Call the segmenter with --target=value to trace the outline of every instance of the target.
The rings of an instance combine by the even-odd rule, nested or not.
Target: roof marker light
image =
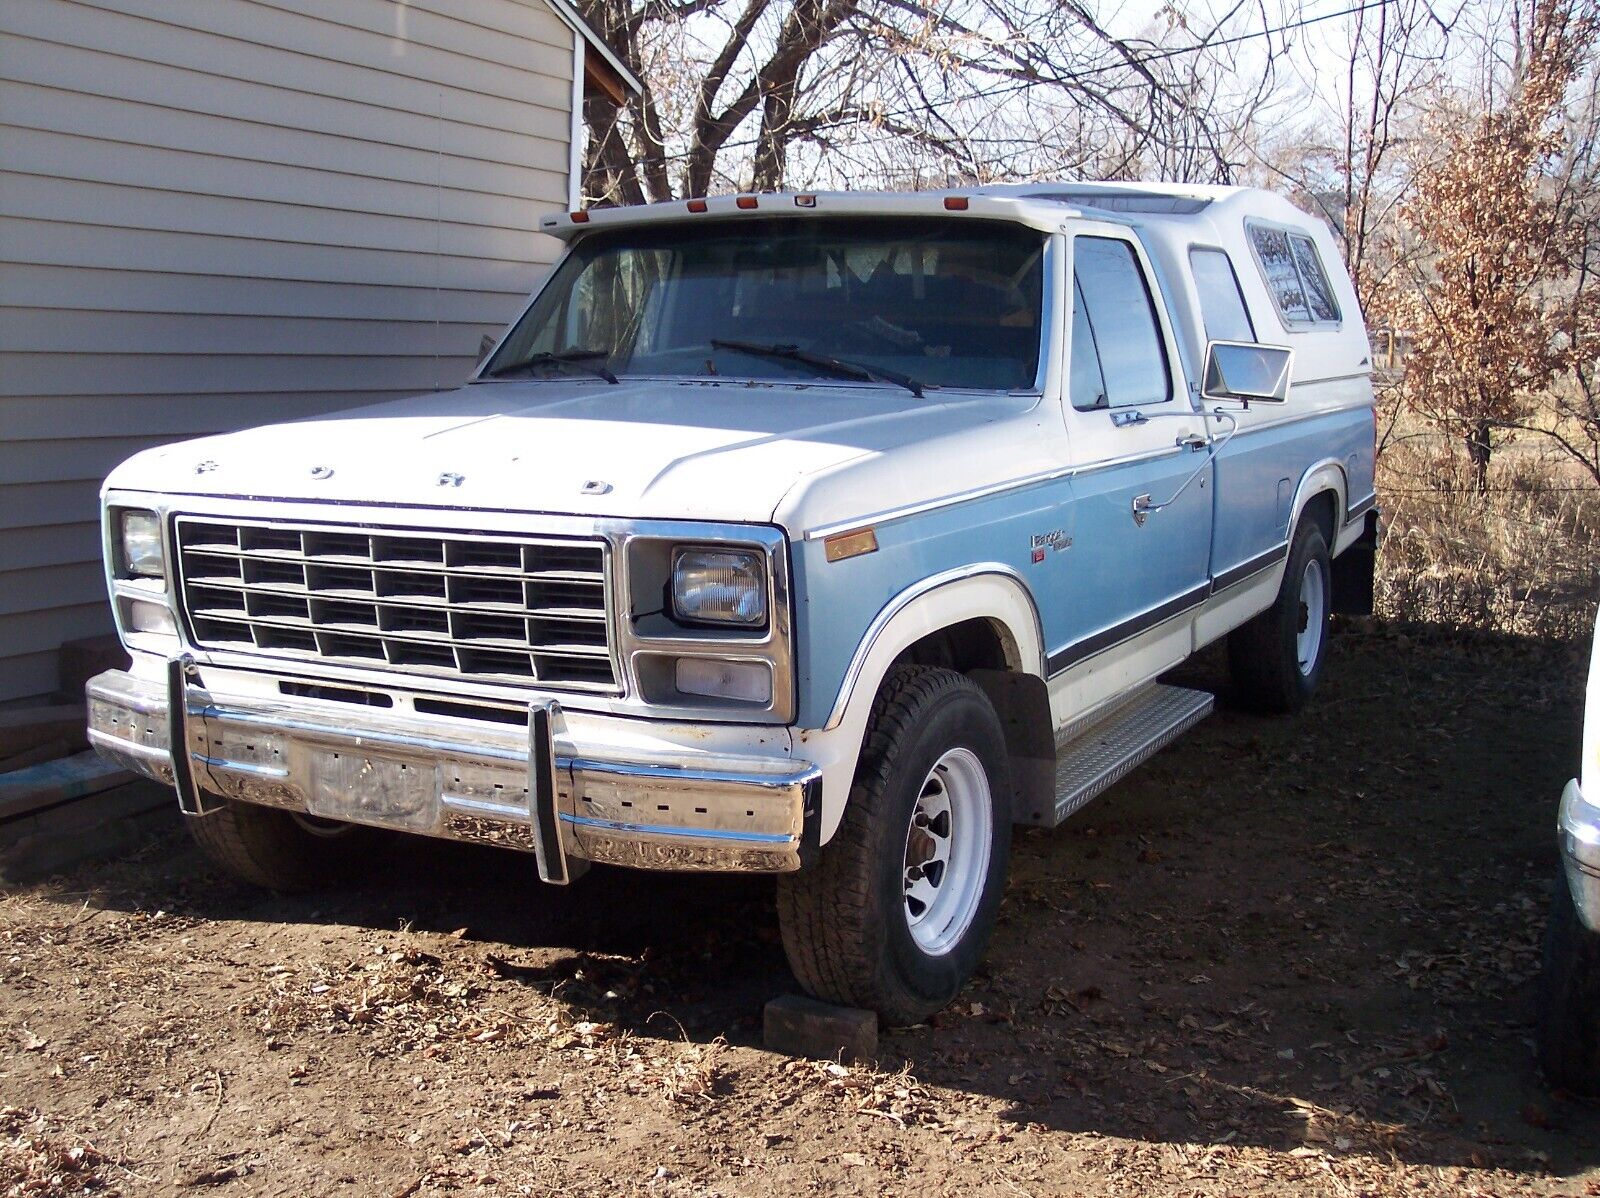
[[[586,211],[572,211],[569,215],[572,222],[581,224],[589,222],[590,218],[590,214]]]
[[[738,208],[747,210],[758,208],[758,198],[752,195],[746,196],[742,195],[737,197],[735,203]]]
[[[817,204],[817,197],[812,194],[799,194],[794,197],[795,206],[803,208],[815,208]]]
[[[689,199],[686,205],[688,211],[692,213],[705,213],[708,209],[708,205],[706,199]]]
[[[962,196],[947,196],[944,200],[944,206],[947,210],[958,211],[964,211],[968,209],[969,205],[968,197]]]

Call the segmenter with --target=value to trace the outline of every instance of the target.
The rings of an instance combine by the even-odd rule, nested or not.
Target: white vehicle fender
[[[1325,459],[1316,463],[1303,475],[1295,494],[1288,526],[1288,536],[1292,538],[1306,506],[1312,498],[1324,491],[1332,490],[1336,496],[1332,542],[1329,546],[1330,555],[1334,552],[1348,507],[1348,489],[1346,477],[1342,464],[1337,459]]]
[[[1043,635],[1037,609],[1024,582],[1014,569],[1001,563],[982,563],[925,579],[895,596],[878,613],[857,646],[825,726],[817,730],[799,730],[796,734],[796,753],[817,763],[823,774],[820,842],[826,844],[837,829],[850,791],[871,708],[883,679],[902,651],[932,633],[973,619],[987,620],[997,631],[1010,669],[1044,677]]]

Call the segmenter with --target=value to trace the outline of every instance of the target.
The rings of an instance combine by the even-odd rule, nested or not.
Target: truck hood
[[[626,380],[619,384],[576,380],[496,382],[150,449],[131,458],[112,473],[107,488],[228,497],[493,509],[582,515],[770,522],[783,497],[804,478],[923,439],[961,434],[1029,410],[1034,396],[929,392],[923,400],[897,389],[836,384]]]

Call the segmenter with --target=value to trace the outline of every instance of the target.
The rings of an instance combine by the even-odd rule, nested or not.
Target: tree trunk
[[[752,186],[755,191],[776,191],[784,186],[786,175],[788,142],[797,81],[795,75],[791,74],[772,83],[765,100],[754,161]]]
[[[1488,472],[1492,454],[1491,431],[1490,422],[1481,419],[1469,433],[1466,439],[1466,445],[1469,461],[1472,467],[1474,488],[1480,496],[1488,493]]]
[[[606,205],[644,203],[646,199],[637,170],[618,124],[619,112],[607,99],[587,98],[584,105],[585,120],[592,133],[587,150],[583,187],[587,199]]]

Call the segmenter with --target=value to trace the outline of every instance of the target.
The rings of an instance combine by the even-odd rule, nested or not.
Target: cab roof
[[[1129,182],[1026,182],[930,191],[771,192],[725,195],[614,208],[600,208],[542,217],[540,229],[567,242],[586,231],[603,228],[689,222],[698,218],[789,215],[947,215],[1014,221],[1045,230],[1056,230],[1068,219],[1095,219],[1145,228],[1210,226],[1215,221],[1253,217],[1291,226],[1312,227],[1321,223],[1290,204],[1284,197],[1261,189],[1212,185]]]

